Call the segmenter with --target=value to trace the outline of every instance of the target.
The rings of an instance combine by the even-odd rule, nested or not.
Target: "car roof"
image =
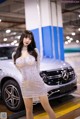
[[[0,47],[18,47],[14,45],[13,45],[1,44],[0,43]]]

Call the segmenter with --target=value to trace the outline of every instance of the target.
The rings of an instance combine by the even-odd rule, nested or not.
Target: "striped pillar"
[[[56,2],[50,2],[50,0],[25,0],[25,17],[26,25],[26,29],[31,30],[33,32],[37,47],[39,50],[41,54],[41,57],[44,58],[44,57],[49,58],[60,59],[64,60],[64,56],[63,39],[63,34],[62,19],[61,8],[61,4],[59,2],[55,3]]]
[[[53,58],[53,51],[52,48],[53,50],[52,37],[52,33],[51,18],[51,11],[50,4],[50,0],[40,0],[40,6],[41,20],[41,25],[42,37],[43,51],[43,57],[49,58]]]
[[[37,0],[25,0],[25,19],[26,25],[26,29],[31,30],[33,32],[36,44],[37,47],[40,51],[40,42],[41,44],[40,39],[40,31],[39,30],[40,22],[39,9],[38,11],[39,8]]]
[[[64,46],[63,31],[62,17],[61,4],[60,0],[58,2],[58,0],[55,2],[51,2],[51,17],[52,21],[53,33],[52,32],[53,36],[53,41],[54,47],[53,48],[54,54],[54,58],[57,59],[64,60]]]

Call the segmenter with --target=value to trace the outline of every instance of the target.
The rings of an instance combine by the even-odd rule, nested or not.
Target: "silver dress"
[[[36,51],[38,54],[37,61],[35,61],[35,58],[31,55],[26,56],[28,57],[22,58],[21,57],[16,59],[16,64],[22,64],[23,65],[20,69],[21,73],[23,77],[23,80],[21,84],[21,89],[23,97],[28,98],[33,98],[35,100],[39,99],[39,96],[46,95],[47,95],[47,89],[43,80],[40,76],[39,73],[39,69],[38,71],[39,67],[39,61],[40,59],[39,54],[37,48]]]

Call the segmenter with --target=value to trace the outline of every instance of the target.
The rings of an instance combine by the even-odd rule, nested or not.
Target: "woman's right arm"
[[[15,64],[14,57],[14,56],[16,52],[13,52],[12,55],[12,59],[14,64]]]

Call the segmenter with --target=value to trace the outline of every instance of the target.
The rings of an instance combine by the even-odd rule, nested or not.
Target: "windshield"
[[[15,50],[16,47],[0,47],[0,60],[5,60],[12,59],[12,54]]]

